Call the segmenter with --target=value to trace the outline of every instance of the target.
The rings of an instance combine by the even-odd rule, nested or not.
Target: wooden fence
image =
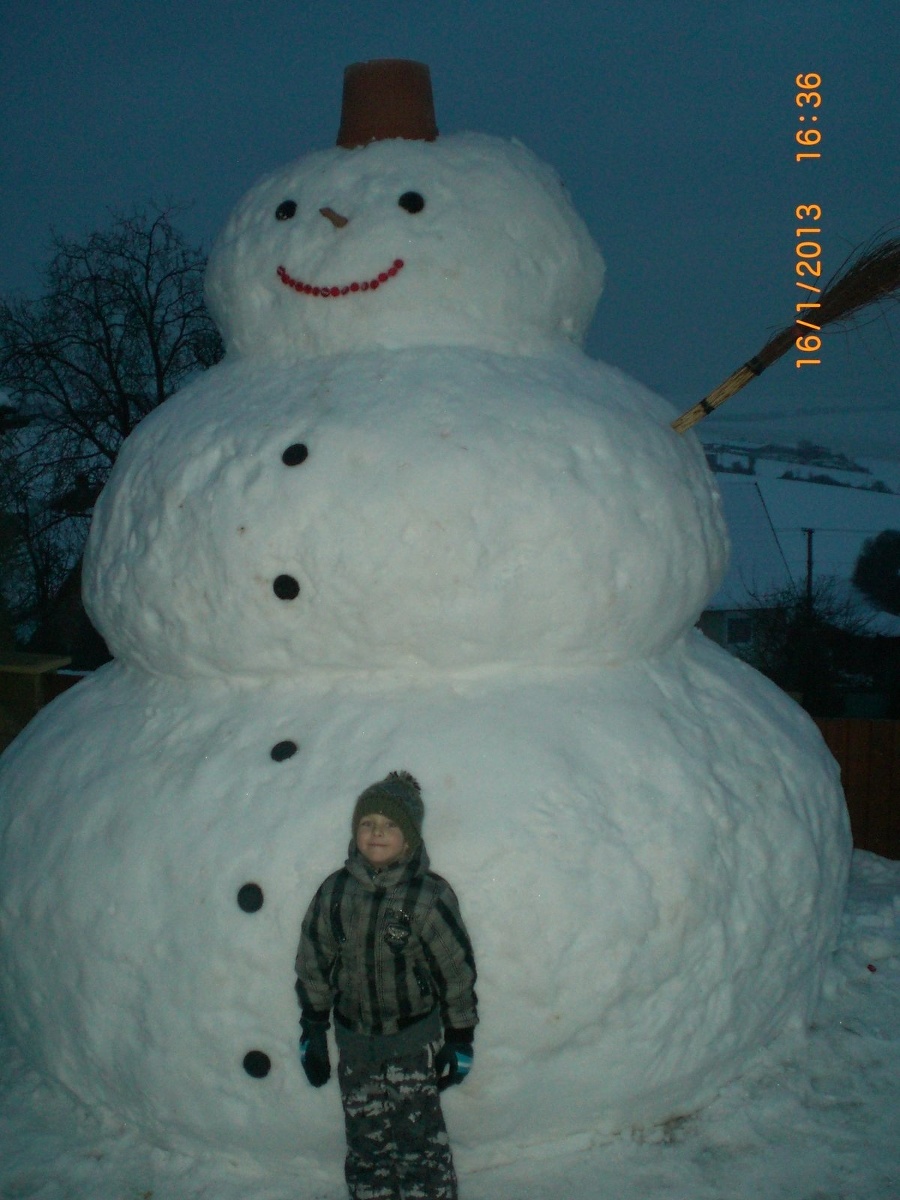
[[[900,721],[870,719],[823,718],[815,720],[828,746],[841,768],[841,776],[848,807],[855,846],[888,858],[900,859]]]

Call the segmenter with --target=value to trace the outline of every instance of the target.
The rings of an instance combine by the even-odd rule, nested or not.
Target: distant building
[[[865,487],[809,482],[771,472],[765,475],[725,472],[716,474],[732,546],[730,562],[724,580],[701,617],[700,626],[707,635],[734,652],[752,641],[754,615],[770,596],[790,588],[801,591],[806,587],[811,555],[812,581],[832,580],[839,596],[843,591],[868,621],[870,633],[900,638],[900,619],[872,608],[851,583],[854,568],[865,541],[885,529],[900,529],[900,497],[875,479]]]

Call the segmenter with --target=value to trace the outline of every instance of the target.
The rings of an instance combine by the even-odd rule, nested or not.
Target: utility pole
[[[806,557],[807,561],[806,572],[806,604],[808,616],[811,616],[813,608],[813,537],[815,530],[812,528],[803,528],[802,531],[806,536],[807,544],[807,552]]]
[[[805,611],[805,620],[802,624],[800,634],[800,683],[803,700],[803,706],[809,710],[813,700],[814,669],[813,665],[814,653],[813,608],[813,542],[814,528],[803,528],[802,532],[806,535],[807,553]]]

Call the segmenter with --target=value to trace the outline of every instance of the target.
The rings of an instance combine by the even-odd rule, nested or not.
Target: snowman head
[[[206,283],[208,303],[231,354],[305,356],[378,348],[457,344],[515,353],[533,352],[558,339],[581,341],[601,291],[604,269],[600,253],[571,204],[557,175],[518,143],[478,134],[442,136],[404,132],[390,137],[382,124],[375,141],[314,153],[261,181],[239,204],[211,253]],[[349,123],[345,110],[341,143]]]

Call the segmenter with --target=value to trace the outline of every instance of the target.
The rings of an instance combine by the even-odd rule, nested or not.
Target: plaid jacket
[[[305,1016],[325,1020],[333,1007],[336,1021],[355,1032],[370,1036],[395,1034],[417,1022],[438,1006],[444,1028],[469,1029],[477,1023],[475,986],[476,970],[471,946],[454,891],[443,878],[431,871],[424,845],[409,860],[373,873],[353,844],[345,866],[327,878],[316,893],[304,918],[296,961],[297,990]]]

